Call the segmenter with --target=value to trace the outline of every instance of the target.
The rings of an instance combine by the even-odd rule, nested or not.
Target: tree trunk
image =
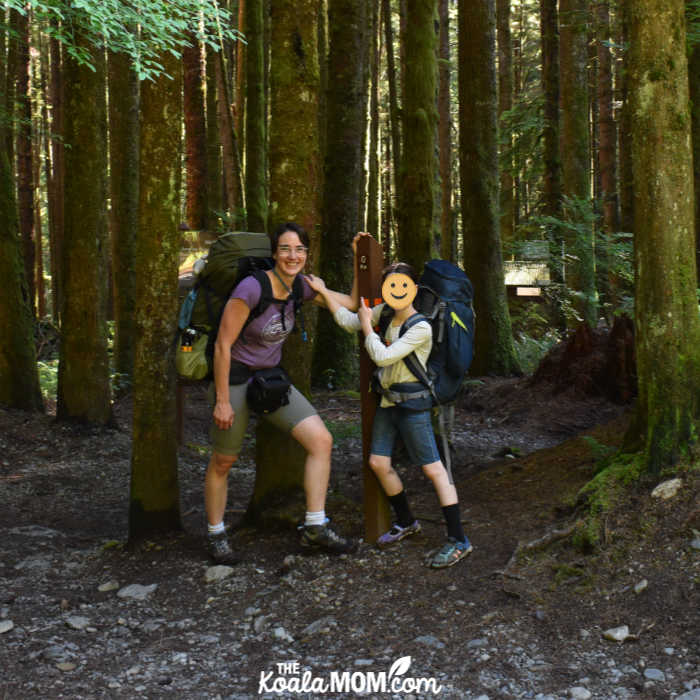
[[[182,113],[181,96],[182,83],[179,60],[167,53],[161,58],[166,71],[173,79],[161,76],[154,82],[144,81],[141,94],[140,146],[139,227],[136,242],[135,284],[137,332],[134,357],[133,424],[129,521],[129,540],[139,538],[154,532],[180,529],[176,426],[175,377],[172,340],[175,333],[177,310],[177,278],[180,238],[178,226],[180,195],[180,134]]]
[[[399,256],[401,260],[410,264],[419,272],[426,260],[432,258],[434,195],[434,177],[436,169],[436,121],[437,67],[434,24],[436,9],[436,0],[408,0],[404,46],[405,56],[405,82],[403,86],[403,104],[402,117],[403,151],[411,157],[403,160],[400,173]]]
[[[138,112],[139,108],[139,82],[131,61],[126,55],[111,52],[108,56],[110,149],[111,236],[112,277],[114,300],[115,337],[113,347],[114,368],[117,372],[131,376],[133,368],[133,354],[135,341],[134,258],[134,248],[138,227],[139,142]]]
[[[456,261],[456,251],[453,247],[454,215],[452,203],[452,128],[450,86],[451,69],[450,52],[450,45],[449,4],[448,0],[439,0],[439,79],[438,100],[439,122],[439,154],[441,190],[440,256],[444,259]]]
[[[389,107],[391,142],[392,146],[391,151],[393,159],[393,190],[397,199],[399,195],[399,175],[401,168],[401,126],[399,114],[397,79],[397,74],[394,55],[394,46],[391,4],[391,0],[382,0],[382,18],[384,29],[387,63],[387,78],[389,93]]]
[[[696,258],[698,270],[700,270],[700,38],[690,48],[688,72],[691,107],[691,122],[693,155],[695,218],[696,244]],[[695,28],[695,32],[700,35],[700,21]]]
[[[603,232],[609,238],[620,230],[619,205],[617,190],[617,129],[613,109],[613,84],[610,21],[609,7],[607,2],[600,2],[596,8],[597,30],[597,61],[598,65],[597,82],[598,126],[598,161],[600,174]],[[612,276],[608,273],[605,280],[607,301],[616,309],[617,305],[616,285]],[[608,270],[610,261],[606,260]]]
[[[501,157],[500,192],[500,231],[502,243],[505,249],[509,248],[514,239],[514,185],[512,171],[512,135],[510,131],[501,120],[503,114],[513,108],[513,70],[512,43],[510,27],[510,8],[511,0],[497,0],[498,75],[499,97],[499,114]]]
[[[207,141],[207,197],[208,203],[206,229],[212,231],[218,230],[220,226],[220,220],[225,209],[220,130],[218,118],[219,113],[217,87],[217,72],[214,63],[218,61],[217,54],[208,46],[206,52],[206,119]]]
[[[43,411],[43,402],[39,384],[34,337],[34,323],[21,253],[14,180],[5,144],[10,140],[8,123],[0,122],[0,219],[4,223],[0,228],[0,277],[3,281],[4,292],[0,297],[0,331],[5,339],[0,345],[0,403],[15,408],[31,411]],[[4,94],[0,93],[0,113],[6,114],[9,110]],[[0,67],[6,68],[5,55],[0,53]]]
[[[329,0],[329,43],[328,72],[333,78],[329,82],[326,94],[327,129],[325,142],[324,183],[322,210],[323,236],[321,240],[320,275],[331,289],[349,291],[353,260],[350,244],[360,225],[360,207],[359,194],[362,182],[363,160],[361,135],[366,131],[366,116],[363,106],[365,44],[368,39],[366,3],[353,0]],[[333,385],[348,386],[356,384],[358,366],[356,337],[342,330],[336,323],[331,314],[325,313],[319,316],[314,351],[314,376],[325,378],[330,371]]]
[[[206,228],[208,202],[207,201],[207,177],[206,128],[204,96],[204,67],[201,46],[193,33],[189,35],[190,46],[183,48],[183,81],[186,167],[186,223],[190,230],[201,230]]]
[[[634,232],[634,196],[631,157],[631,135],[632,127],[628,96],[628,73],[625,67],[625,62],[621,62],[618,74],[620,89],[619,99],[622,104],[618,137],[619,145],[619,179],[621,226],[622,231],[630,233]],[[621,20],[621,36],[619,40],[620,44],[626,46],[629,40],[629,30],[624,11]]]
[[[317,33],[318,12],[316,0],[271,0],[270,115],[270,224],[294,220],[309,232],[311,240],[308,271],[317,272],[320,242],[316,227],[321,218],[319,210],[322,173],[318,134],[319,76]],[[256,521],[267,502],[280,492],[287,498],[292,490],[300,489],[303,482],[305,452],[295,440],[262,421],[256,433],[256,478],[254,491],[248,510],[249,517]],[[295,333],[284,343],[283,362],[295,385],[303,392],[308,394],[310,387],[312,343],[302,343],[301,333]],[[316,317],[310,304],[306,304],[303,311],[306,328],[312,338]],[[302,93],[306,99],[298,99]]]
[[[30,68],[30,46],[29,15],[18,13],[17,22],[18,37],[14,40],[17,44],[16,100],[17,128],[16,138],[17,172],[17,185],[20,234],[22,242],[22,253],[25,269],[25,276],[33,315],[36,307],[35,261],[36,251],[34,223],[34,189],[32,155],[32,124]]]
[[[688,81],[683,0],[625,0],[623,7],[629,27],[628,70],[632,136],[632,160],[635,197],[635,336],[639,393],[636,417],[627,441],[640,445],[649,471],[656,474],[665,466],[674,462],[694,438],[700,391],[700,320],[697,309],[692,169]]]
[[[559,11],[560,35],[561,144],[563,194],[582,203],[591,201],[591,172],[588,79],[588,0],[560,0]],[[597,296],[595,278],[595,261],[592,226],[584,221],[573,221],[565,234],[567,261],[572,261],[565,265],[566,286],[569,292],[574,292],[572,302],[585,321],[593,328],[597,322]]]
[[[110,397],[110,374],[105,313],[107,230],[107,183],[106,179],[107,165],[105,75],[104,59],[96,51],[92,56],[93,70],[68,57],[64,64],[64,78],[70,89],[66,92],[65,115],[65,141],[68,146],[65,156],[65,225],[62,262],[63,276],[63,300],[57,400],[57,416],[62,419],[74,419],[90,423],[105,424],[113,421]],[[87,51],[92,50],[79,36],[78,41]]]
[[[52,168],[49,192],[50,236],[53,318],[56,323],[60,325],[63,294],[63,278],[62,259],[64,224],[65,155],[64,138],[65,127],[64,108],[64,85],[60,42],[52,38],[50,42],[50,53],[51,75],[50,84],[51,118],[51,130]]]
[[[380,212],[381,190],[379,161],[380,157],[379,130],[379,89],[380,71],[379,60],[380,56],[378,14],[378,6],[377,2],[371,2],[369,11],[371,15],[370,29],[371,37],[370,48],[370,74],[371,86],[370,97],[369,152],[368,156],[369,170],[367,189],[368,193],[366,223],[363,228],[361,215],[359,226],[379,240],[380,226]]]
[[[540,0],[542,55],[542,78],[544,98],[543,159],[544,172],[543,177],[543,213],[550,216],[560,217],[562,187],[561,160],[559,150],[559,132],[560,128],[559,115],[559,36],[557,10],[557,0]]]
[[[499,233],[497,127],[498,94],[495,67],[495,0],[474,4],[466,0],[459,0],[460,173],[461,177],[464,264],[474,286],[476,316],[478,320],[473,373],[507,375],[519,370],[515,354],[505,288],[500,237]]]
[[[266,115],[265,88],[264,40],[263,0],[246,0],[246,96],[246,172],[245,186],[249,231],[267,232],[266,157],[267,120]]]

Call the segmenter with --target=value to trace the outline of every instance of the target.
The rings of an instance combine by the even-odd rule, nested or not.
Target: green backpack
[[[195,270],[200,267],[193,286],[182,303],[179,316],[178,331],[179,344],[176,353],[176,367],[180,377],[192,380],[201,380],[212,376],[213,350],[223,310],[235,286],[245,277],[251,275],[255,276],[262,288],[260,301],[247,318],[246,325],[263,313],[268,306],[275,301],[269,279],[265,272],[273,268],[274,262],[271,256],[270,240],[266,233],[229,232],[221,235],[213,242],[202,266],[195,263]],[[303,298],[303,285],[301,276],[296,277],[292,286],[292,293],[285,303],[293,301],[295,316],[300,309]]]

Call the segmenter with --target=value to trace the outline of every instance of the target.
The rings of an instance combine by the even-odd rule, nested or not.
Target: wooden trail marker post
[[[360,333],[360,381],[363,465],[363,493],[365,536],[367,542],[374,543],[381,534],[391,526],[389,503],[376,477],[369,466],[369,458],[371,443],[372,427],[377,405],[376,395],[371,391],[371,380],[375,367],[364,347],[364,339]],[[372,306],[381,303],[381,273],[384,266],[384,253],[380,244],[370,236],[361,236],[357,244],[357,274],[359,294]]]

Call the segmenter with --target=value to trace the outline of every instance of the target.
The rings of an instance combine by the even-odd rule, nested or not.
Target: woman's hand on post
[[[326,290],[326,286],[324,280],[321,278],[311,274],[304,275],[308,283],[312,290],[318,293],[323,294]]]
[[[356,257],[357,251],[357,244],[361,237],[367,236],[371,235],[369,233],[365,232],[358,232],[354,237],[351,244],[353,253],[353,256]]]
[[[222,430],[226,430],[230,428],[234,421],[235,414],[230,401],[225,401],[219,402],[217,401],[214,408],[213,415],[214,421],[217,427]]]

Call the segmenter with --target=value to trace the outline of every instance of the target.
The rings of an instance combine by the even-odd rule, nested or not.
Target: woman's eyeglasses
[[[293,247],[286,245],[281,245],[276,248],[278,253],[284,256],[289,256],[293,251],[299,256],[305,256],[308,252],[308,248],[304,246]]]

